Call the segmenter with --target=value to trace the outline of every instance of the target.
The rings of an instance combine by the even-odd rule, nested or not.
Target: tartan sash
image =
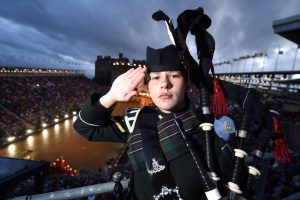
[[[197,123],[197,118],[195,114],[190,110],[186,110],[186,111],[168,114],[158,121],[158,129],[159,139],[161,146],[162,149],[165,155],[167,160],[170,161],[188,152],[189,151],[182,136],[178,127],[175,123],[175,118],[180,121],[182,125],[182,129],[188,134],[190,134],[191,130],[195,130],[196,129],[199,122]]]
[[[188,150],[186,146],[178,128],[174,122],[175,118],[181,121],[182,127],[188,134],[193,134],[191,130],[196,130],[198,122],[195,114],[190,110],[185,109],[184,111],[176,112],[177,113],[164,114],[162,118],[157,121],[158,134],[160,146],[167,161],[170,161],[188,152]],[[142,170],[146,169],[144,151],[142,141],[140,123],[136,123],[133,132],[129,136],[127,141],[128,145],[128,151],[127,153],[134,170]],[[153,121],[153,119],[149,119],[149,121]],[[157,116],[158,114],[156,111],[155,113]]]
[[[143,147],[144,152],[145,162],[150,180],[152,184],[153,189],[155,193],[153,199],[157,200],[160,199],[168,200],[181,199],[179,192],[179,188],[176,185],[169,170],[169,166],[165,158],[162,150],[160,146],[159,140],[156,127],[158,118],[157,113],[152,110],[154,109],[148,108],[144,108],[141,112],[139,118],[139,123],[141,131],[141,135]]]

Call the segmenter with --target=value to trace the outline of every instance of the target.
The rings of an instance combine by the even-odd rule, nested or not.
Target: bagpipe
[[[154,13],[151,17],[156,21],[161,21],[165,22],[172,43],[178,48],[182,64],[188,72],[188,80],[198,88],[200,97],[200,108],[202,113],[203,119],[198,128],[205,136],[205,168],[197,157],[193,148],[189,148],[199,172],[202,183],[202,188],[206,195],[207,199],[252,199],[254,192],[256,183],[260,175],[260,167],[264,153],[272,140],[274,159],[282,163],[292,162],[278,123],[278,116],[276,112],[267,110],[264,105],[260,102],[258,92],[253,89],[249,89],[217,78],[214,72],[214,68],[212,62],[215,49],[215,42],[213,36],[206,30],[211,26],[212,22],[209,16],[205,14],[203,8],[199,7],[193,10],[184,10],[177,18],[177,27],[175,28],[170,18],[161,10]],[[239,106],[242,112],[240,118],[236,122],[237,130],[233,139],[234,147],[234,160],[231,178],[226,184],[227,192],[226,194],[220,192],[218,188],[218,184],[220,177],[216,170],[214,154],[212,148],[212,142],[214,137],[219,137],[216,133],[214,123],[229,114],[227,101],[233,102]],[[188,33],[194,36],[197,49],[198,62],[191,56],[186,41]],[[250,151],[246,149],[246,140],[251,136],[254,143]],[[259,126],[255,133],[249,131],[253,121]],[[251,163],[245,163],[245,158],[249,153],[253,158]],[[191,146],[183,132],[182,136],[186,142],[188,148]],[[245,182],[245,176],[248,181]]]

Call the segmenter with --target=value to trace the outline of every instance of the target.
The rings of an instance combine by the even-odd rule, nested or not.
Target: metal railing
[[[114,191],[115,182],[109,182],[105,183],[92,185],[76,188],[58,191],[40,194],[34,195],[29,195],[17,197],[12,198],[12,200],[60,200],[75,199],[85,197],[92,195],[96,195],[101,194],[112,192]],[[129,179],[125,179],[120,182],[122,185],[124,190],[128,188]]]

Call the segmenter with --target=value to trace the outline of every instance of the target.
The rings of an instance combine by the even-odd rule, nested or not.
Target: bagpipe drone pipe
[[[199,88],[201,110],[205,120],[199,125],[199,129],[205,134],[205,148],[207,170],[206,171],[215,185],[211,185],[209,180],[204,180],[204,182],[209,182],[210,188],[206,188],[207,191],[217,190],[217,183],[220,178],[215,169],[215,159],[212,150],[212,139],[219,136],[215,133],[213,119],[220,120],[229,114],[227,101],[233,102],[239,106],[242,112],[239,122],[235,124],[238,128],[236,135],[232,140],[235,145],[235,160],[233,164],[232,175],[226,186],[228,189],[228,196],[222,196],[231,199],[253,199],[254,186],[260,174],[260,165],[265,151],[271,141],[273,145],[273,154],[275,159],[281,163],[286,163],[291,161],[278,121],[278,116],[272,112],[266,109],[260,101],[259,93],[255,89],[250,89],[225,81],[218,79],[215,75],[212,61],[215,48],[215,42],[213,37],[207,30],[210,26],[212,22],[209,16],[205,14],[203,8],[199,7],[193,10],[185,10],[177,17],[177,28],[173,26],[172,21],[163,11],[159,10],[152,15],[152,18],[157,21],[163,21],[166,23],[171,40],[179,50],[182,62],[188,73],[188,80]],[[195,61],[191,55],[185,41],[189,32],[194,35],[199,62]],[[250,149],[245,150],[245,142],[247,138],[251,138],[255,145]],[[254,121],[259,127],[256,132],[248,131]],[[246,165],[244,159],[249,153],[253,158],[252,162]],[[248,182],[240,183],[241,177],[246,178]],[[210,70],[212,75],[209,74]],[[202,174],[206,172],[202,171]]]

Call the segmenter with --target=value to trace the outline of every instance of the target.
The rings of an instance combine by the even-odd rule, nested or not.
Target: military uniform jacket
[[[94,141],[102,141],[127,143],[128,147],[127,154],[134,170],[134,191],[139,200],[152,200],[154,194],[144,161],[143,146],[141,140],[141,135],[138,124],[136,119],[139,115],[140,109],[132,109],[128,111],[124,117],[111,117],[112,110],[107,109],[99,104],[100,95],[95,93],[87,101],[85,105],[80,112],[78,117],[73,126],[77,132],[89,140]],[[187,108],[178,112],[160,116],[161,120],[158,121],[159,141],[165,157],[168,163],[168,167],[178,188],[184,200],[205,199],[204,194],[201,190],[198,171],[193,159],[176,127],[171,119],[175,116],[182,122],[182,127],[192,139],[195,143],[194,147],[199,153],[199,157],[203,159],[204,156],[202,151],[204,140],[201,133],[195,131],[195,127],[199,124],[198,117],[192,112]],[[227,183],[232,173],[233,162],[221,156],[220,149],[224,147],[223,141],[218,139],[214,141],[215,147],[215,155],[217,155],[218,169],[217,173],[221,176],[224,183]],[[225,145],[226,148],[230,148],[229,145]],[[233,153],[231,156],[234,157]]]

